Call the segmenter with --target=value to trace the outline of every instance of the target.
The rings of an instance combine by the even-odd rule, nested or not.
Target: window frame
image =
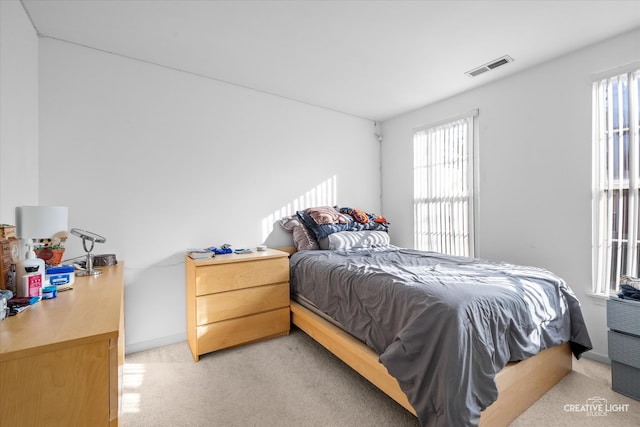
[[[430,250],[454,255],[475,256],[477,240],[475,229],[476,221],[478,186],[478,128],[477,123],[479,111],[475,109],[465,113],[413,129],[413,232],[414,248],[421,250]],[[462,248],[460,242],[460,236],[457,237],[458,242],[450,235],[446,238],[447,242],[441,242],[437,244],[425,243],[427,231],[424,222],[419,221],[421,214],[421,203],[424,207],[425,198],[421,186],[425,182],[420,180],[418,169],[427,165],[419,165],[418,155],[425,154],[425,149],[419,150],[417,145],[420,134],[449,130],[458,122],[464,121],[467,127],[466,136],[466,187],[467,193],[463,196],[467,203],[464,222],[466,226],[462,238],[466,239]],[[462,196],[458,194],[449,196],[458,198]]]
[[[640,125],[640,114],[638,102],[640,86],[640,61],[592,77],[592,82],[592,244],[592,295],[608,297],[619,290],[620,276],[625,275],[637,276],[640,272],[640,143],[639,135]],[[626,102],[623,90],[619,89],[615,94],[611,92],[612,81],[622,84],[626,80]],[[628,118],[625,124],[625,101]],[[618,172],[617,177],[613,174],[615,168]],[[627,197],[619,197],[626,192]],[[614,100],[618,101],[614,109]],[[614,221],[618,224],[614,230]]]

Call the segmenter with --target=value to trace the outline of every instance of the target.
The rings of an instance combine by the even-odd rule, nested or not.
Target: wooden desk
[[[117,426],[122,368],[124,361],[124,321],[123,298],[124,290],[123,263],[101,269],[103,273],[99,276],[75,278],[73,290],[61,292],[55,299],[40,301],[25,311],[0,322],[0,425],[61,426]]]

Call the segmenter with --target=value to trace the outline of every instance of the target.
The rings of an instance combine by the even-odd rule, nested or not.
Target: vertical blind
[[[473,256],[473,163],[473,123],[477,110],[461,117],[439,124],[416,130],[414,134],[414,245],[416,249],[440,252],[454,255]]]
[[[606,295],[617,290],[621,275],[639,276],[639,233],[640,149],[639,144],[640,112],[638,107],[640,70],[635,70],[600,79],[593,83],[593,216],[594,220],[593,235],[593,293]]]

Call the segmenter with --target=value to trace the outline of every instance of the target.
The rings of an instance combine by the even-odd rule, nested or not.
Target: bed
[[[562,279],[545,270],[395,247],[389,243],[386,219],[369,214],[369,221],[356,221],[352,210],[324,207],[301,211],[280,223],[295,235],[296,250],[291,249],[292,322],[297,326],[418,417],[423,426],[444,426],[507,425],[571,370],[572,354],[578,357],[591,348],[578,301]],[[335,216],[334,211],[346,216]]]

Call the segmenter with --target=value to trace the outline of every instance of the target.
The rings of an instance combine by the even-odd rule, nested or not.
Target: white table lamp
[[[22,206],[16,208],[16,226],[18,238],[28,240],[27,245],[30,245],[32,239],[53,239],[58,238],[62,239],[67,237],[68,219],[68,208],[60,206]]]

